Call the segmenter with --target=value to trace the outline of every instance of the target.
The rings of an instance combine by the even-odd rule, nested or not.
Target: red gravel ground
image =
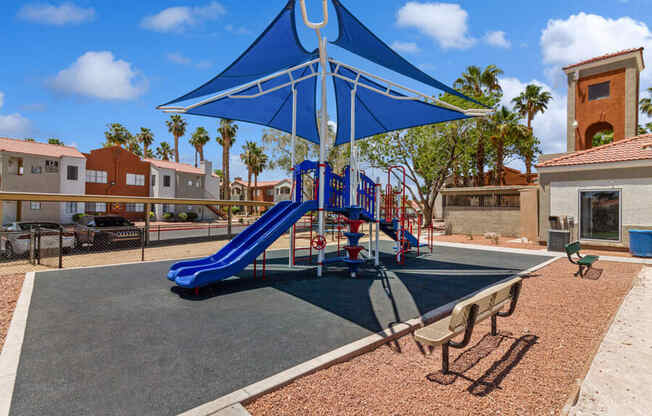
[[[17,274],[15,275],[4,276],[0,277],[0,351],[4,344],[14,311],[22,286],[24,278],[24,274]]]
[[[573,277],[576,267],[562,258],[525,279],[522,294],[514,316],[498,320],[499,336],[491,337],[489,319],[477,326],[468,348],[461,350],[451,349],[451,374],[444,376],[441,372],[441,355],[439,347],[425,357],[411,335],[363,355],[300,379],[277,391],[267,394],[246,406],[253,415],[533,415],[559,414],[569,397],[576,379],[584,377],[611,320],[640,270],[641,265],[599,262],[586,280]]]

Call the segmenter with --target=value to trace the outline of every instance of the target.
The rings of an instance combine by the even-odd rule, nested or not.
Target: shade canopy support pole
[[[291,183],[291,188],[292,202],[297,202],[298,200],[295,189],[296,185],[294,171],[295,173],[296,155],[296,135],[297,103],[297,90],[294,84],[292,86],[292,121],[291,144],[291,168],[290,168],[292,176]],[[293,254],[295,250],[295,227],[290,227],[290,241],[288,255],[289,267],[293,268]]]
[[[356,163],[355,140],[355,113],[357,86],[357,82],[351,91],[350,120],[350,160],[349,164],[350,182],[350,206],[357,206],[357,201],[358,175]]]

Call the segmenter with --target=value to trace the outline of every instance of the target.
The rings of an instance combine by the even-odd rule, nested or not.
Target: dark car
[[[128,220],[122,217],[116,216],[84,216],[74,227],[74,229],[78,245],[92,245],[98,248],[106,247],[120,243],[123,243],[135,246],[140,245],[142,237],[142,231]]]

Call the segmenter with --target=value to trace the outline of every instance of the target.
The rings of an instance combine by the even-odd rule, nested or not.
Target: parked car
[[[119,216],[103,215],[105,216],[85,216],[74,226],[74,230],[78,245],[89,244],[99,248],[107,247],[119,243],[141,244],[142,235],[141,230],[128,220]]]
[[[40,229],[40,248],[55,248],[59,246],[59,236],[60,232],[63,228],[61,224],[46,222],[14,222],[9,224],[3,225],[0,235],[0,250],[6,257],[11,258],[28,254],[31,247],[31,231]],[[70,250],[76,245],[75,234],[64,230],[62,236],[62,250]]]

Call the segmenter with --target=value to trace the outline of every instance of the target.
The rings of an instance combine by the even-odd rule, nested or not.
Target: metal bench
[[[565,245],[565,251],[567,255],[570,262],[578,266],[578,272],[573,275],[577,276],[584,277],[585,273],[584,268],[586,268],[586,272],[588,272],[596,261],[599,260],[599,256],[590,255],[582,256],[580,253],[581,247],[579,241],[578,241]],[[576,255],[577,257],[575,260],[572,255]]]
[[[491,317],[491,335],[497,335],[497,317],[508,317],[514,313],[522,285],[522,278],[515,278],[505,282],[488,288],[469,298],[458,303],[453,310],[451,315],[432,324],[415,331],[415,340],[423,345],[436,346],[442,345],[442,371],[445,375],[449,370],[449,347],[456,348],[465,348],[470,341],[475,324]],[[463,333],[464,336],[461,342],[454,342],[453,338]],[[502,309],[509,304],[508,310],[504,313]]]

